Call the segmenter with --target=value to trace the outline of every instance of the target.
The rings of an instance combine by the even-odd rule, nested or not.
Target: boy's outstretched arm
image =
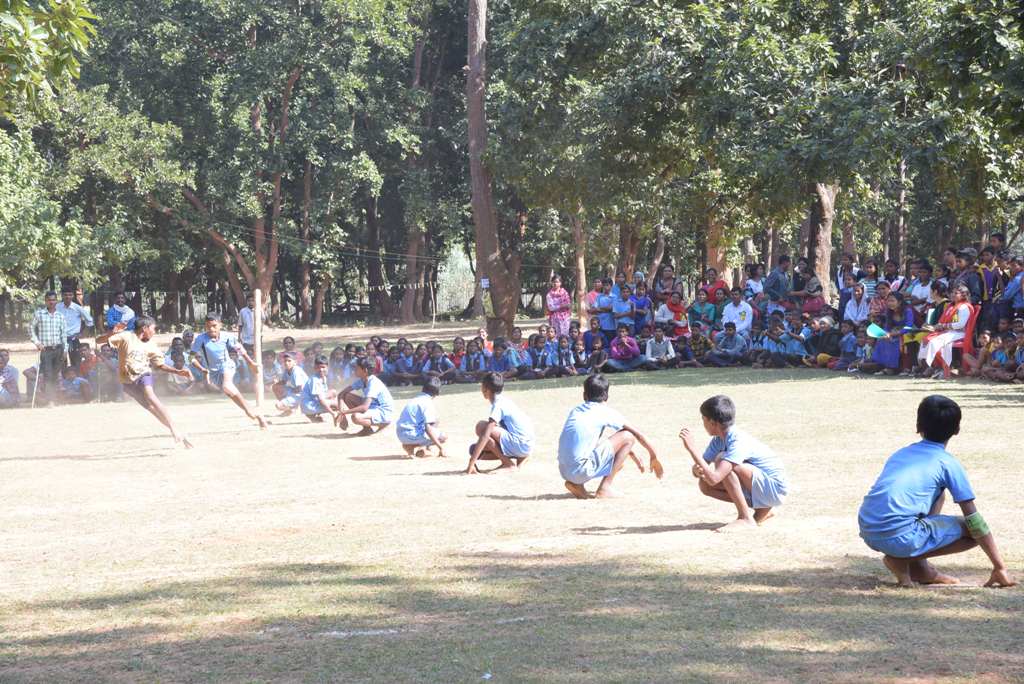
[[[732,472],[733,464],[723,459],[720,454],[711,465],[705,461],[701,455],[697,453],[694,443],[694,437],[692,431],[688,428],[684,428],[680,431],[679,436],[694,462],[693,474],[712,485],[716,485],[723,480]]]
[[[624,424],[622,429],[632,434],[637,440],[647,451],[649,455],[649,466],[651,470],[659,480],[664,476],[664,469],[657,455],[656,451],[643,434],[638,429],[628,424]]]
[[[989,558],[993,565],[993,569],[989,579],[983,586],[987,587],[1006,587],[1015,586],[1016,583],[1008,573],[995,542],[994,537],[984,519],[978,510],[973,499],[959,504],[964,515],[969,534],[974,539]]]

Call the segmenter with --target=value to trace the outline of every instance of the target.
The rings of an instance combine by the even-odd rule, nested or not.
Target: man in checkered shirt
[[[31,340],[40,352],[39,371],[36,392],[42,389],[44,401],[52,404],[66,359],[65,348],[67,340],[67,325],[65,317],[57,308],[57,294],[51,290],[45,294],[45,308],[38,309],[34,314],[31,326]]]

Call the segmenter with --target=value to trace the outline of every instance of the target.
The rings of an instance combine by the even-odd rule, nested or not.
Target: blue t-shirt
[[[300,394],[303,390],[309,379],[309,377],[302,367],[297,364],[290,370],[282,369],[281,380],[286,390],[286,394],[291,396]]]
[[[963,467],[940,443],[922,440],[896,451],[886,462],[880,475],[863,500],[858,517],[861,536],[866,539],[886,539],[902,535],[911,530],[917,519],[928,515],[935,501],[945,490],[949,490],[954,502],[958,503],[973,500],[975,496]]]
[[[318,396],[326,396],[329,387],[328,380],[317,375],[308,378],[302,386],[300,401],[303,412],[307,414],[314,415],[325,412],[326,408]]]
[[[856,334],[852,332],[850,332],[843,336],[840,342],[840,350],[843,357],[851,358],[851,357],[855,356],[857,347]]]
[[[481,352],[475,352],[473,353],[468,353],[461,358],[460,365],[460,371],[476,372],[486,370],[488,365],[488,358]]]
[[[512,370],[518,367],[508,352],[507,350],[500,358],[496,355],[490,357],[488,365],[490,371],[502,373]]]
[[[756,468],[779,485],[783,494],[788,486],[788,479],[784,468],[780,460],[771,449],[755,438],[735,427],[729,427],[724,440],[717,436],[712,438],[703,455],[704,461],[711,464],[719,454],[724,452],[723,460],[736,465],[747,463]]]
[[[436,424],[438,420],[435,404],[432,397],[422,392],[405,406],[396,424],[396,433],[401,443],[416,443],[426,437],[426,426]]]
[[[515,405],[511,400],[499,395],[492,404],[488,419],[494,422],[504,429],[518,444],[532,447],[526,451],[531,451],[535,437],[533,424],[530,418]]]
[[[612,312],[602,312],[598,314],[601,329],[605,331],[615,330],[615,318]],[[606,308],[613,307],[615,298],[611,295],[599,294],[595,301],[596,308]]]
[[[393,413],[393,399],[390,392],[381,380],[376,375],[370,375],[364,383],[361,379],[357,379],[351,386],[353,390],[364,390],[364,396],[370,400],[369,410],[379,410],[382,422],[389,422]]]
[[[602,338],[603,348],[607,348],[609,341],[602,331],[595,332],[588,330],[583,333],[584,346],[585,350],[589,355],[593,350],[593,340],[598,337]]]
[[[640,332],[645,324],[647,324],[652,305],[652,301],[648,296],[640,297],[632,294],[630,301],[634,304],[636,311],[634,322],[634,328],[636,332]]]
[[[444,355],[435,361],[432,357],[425,362],[420,370],[421,373],[433,372],[444,373],[454,368],[453,362]]]
[[[603,402],[584,402],[573,408],[569,413],[560,435],[558,450],[558,460],[561,473],[576,471],[577,464],[586,462],[600,441],[605,430],[618,431],[625,425],[625,419],[620,413]]]
[[[194,338],[191,351],[199,356],[204,366],[211,371],[223,371],[229,368],[233,371],[235,364],[230,360],[229,350],[239,350],[241,346],[236,337],[222,331],[217,340],[213,340],[208,333],[202,333]]]
[[[629,326],[629,329],[632,330],[635,322],[633,311],[634,307],[632,301],[628,299],[624,301],[620,298],[616,298],[613,302],[612,306],[615,319],[615,327],[622,324]]]
[[[88,386],[89,384],[87,380],[81,377],[76,377],[70,380],[61,379],[60,383],[61,389],[65,394],[76,397],[82,397],[83,386]]]

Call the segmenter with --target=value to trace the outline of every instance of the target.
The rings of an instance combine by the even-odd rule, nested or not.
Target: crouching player
[[[1016,585],[1007,571],[988,525],[975,505],[975,496],[962,465],[946,449],[948,442],[960,429],[961,409],[952,399],[939,395],[931,395],[921,401],[917,415],[917,431],[923,440],[898,450],[886,462],[880,475],[864,499],[858,517],[860,536],[871,549],[884,554],[883,561],[902,587],[924,584],[956,584],[958,579],[938,572],[929,562],[927,558],[963,552],[980,545],[994,567],[985,587],[1003,587]],[[940,515],[947,489],[964,516]]]
[[[716,530],[722,532],[755,528],[773,516],[773,509],[782,504],[788,492],[788,484],[784,467],[773,451],[759,441],[734,426],[736,410],[733,401],[725,395],[716,395],[704,401],[699,407],[705,430],[713,438],[701,456],[697,454],[693,432],[684,427],[679,436],[694,462],[692,473],[699,481],[700,491],[706,496],[734,504],[738,514],[738,519]]]
[[[624,465],[626,458],[631,458],[643,473],[644,467],[632,451],[637,441],[648,451],[650,458],[650,469],[660,480],[664,471],[654,449],[638,430],[627,423],[621,414],[607,405],[609,382],[601,373],[587,376],[584,385],[584,402],[571,409],[559,438],[558,460],[560,473],[564,480],[566,489],[578,499],[591,498],[583,484],[598,477],[602,479],[595,496],[602,498],[620,496],[613,486],[614,479]],[[604,437],[605,429],[612,431],[608,436]]]
[[[535,437],[532,421],[510,400],[502,396],[505,377],[499,372],[488,372],[483,377],[481,384],[481,394],[490,404],[490,411],[487,420],[478,422],[476,426],[477,442],[470,446],[470,459],[465,474],[479,474],[476,464],[480,460],[499,460],[501,465],[494,470],[504,468],[515,469],[524,464],[532,451]]]
[[[421,458],[428,455],[428,449],[432,446],[437,447],[437,457],[446,457],[443,445],[448,438],[438,427],[439,421],[434,400],[439,395],[442,382],[441,377],[428,377],[422,387],[421,394],[408,403],[404,408],[396,424],[396,434],[407,456]]]
[[[363,429],[356,435],[361,436],[371,435],[390,424],[393,413],[393,399],[391,393],[380,379],[374,375],[375,362],[366,356],[355,361],[356,381],[339,392],[338,411],[334,422],[343,430],[347,430],[349,426],[348,416]],[[363,396],[356,394],[358,390],[363,390]]]
[[[337,393],[329,389],[328,380],[328,371],[329,365],[328,358],[322,354],[315,358],[313,375],[308,377],[302,388],[299,398],[299,404],[304,415],[312,422],[323,422],[322,414],[330,414],[333,420],[336,416]]]

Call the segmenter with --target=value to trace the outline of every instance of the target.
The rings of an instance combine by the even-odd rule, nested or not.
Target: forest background
[[[80,286],[97,315],[118,289],[169,327],[195,320],[197,303],[232,314],[250,289],[261,288],[280,322],[303,326],[357,319],[415,322],[440,314],[489,315],[507,324],[559,272],[580,300],[589,278],[617,271],[652,273],[668,262],[691,283],[710,265],[738,276],[744,263],[772,263],[779,254],[806,255],[826,283],[838,251],[879,258],[935,257],[948,245],[979,244],[997,230],[1017,241],[1024,229],[1024,8],[1011,0],[806,1],[458,0],[89,0],[42,3],[0,0],[0,333],[18,331],[45,288]],[[478,296],[485,277],[492,297]]]

